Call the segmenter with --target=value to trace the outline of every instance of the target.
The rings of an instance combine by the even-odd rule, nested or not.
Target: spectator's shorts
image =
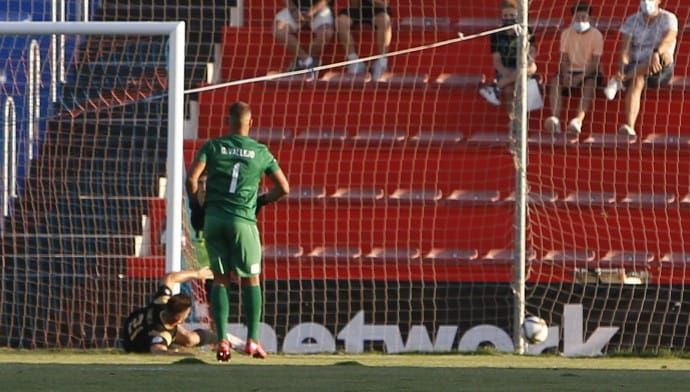
[[[537,73],[528,73],[528,78],[532,78],[536,79],[541,83],[542,83],[541,78],[541,76]],[[501,80],[504,76],[497,70],[495,70],[495,81],[497,82]],[[517,71],[517,68],[515,68],[505,67],[513,71]]]
[[[674,65],[673,63],[663,67],[661,71],[655,74],[648,75],[646,79],[646,87],[657,88],[666,86],[670,83],[674,73]],[[627,64],[624,69],[625,74],[631,73],[638,64]],[[626,85],[630,83],[626,83]]]
[[[333,14],[330,8],[327,7],[315,15],[310,22],[309,26],[312,31],[315,31],[323,26],[333,26],[334,22]],[[283,22],[289,26],[290,32],[297,33],[301,27],[290,12],[288,8],[284,8],[275,16],[275,22]]]
[[[339,11],[338,15],[345,15],[350,17],[353,24],[366,24],[373,25],[374,17],[379,14],[384,13],[392,17],[392,9],[389,7],[381,7],[375,6],[373,7],[361,6],[359,7],[351,7],[343,9]]]
[[[597,88],[601,86],[605,86],[605,81],[603,76],[601,72],[586,76],[583,81],[592,80],[594,81],[594,87]],[[582,83],[581,85],[568,87],[561,87],[561,93],[566,96],[569,96],[570,92],[574,89],[583,88]],[[582,72],[571,72],[572,77],[576,77],[584,73]]]

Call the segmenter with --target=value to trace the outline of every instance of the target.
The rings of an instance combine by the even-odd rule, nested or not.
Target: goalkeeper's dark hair
[[[240,101],[232,103],[229,109],[229,122],[232,131],[237,130],[241,127],[242,123],[242,119],[245,115],[251,111],[250,107],[247,103]]]
[[[182,293],[171,296],[166,304],[166,312],[171,315],[175,314],[179,314],[184,312],[192,307],[192,300],[190,296],[184,293]]]

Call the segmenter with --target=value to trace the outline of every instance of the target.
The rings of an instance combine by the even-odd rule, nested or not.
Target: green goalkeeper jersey
[[[206,162],[207,180],[207,186],[205,200],[206,215],[225,216],[256,222],[256,204],[259,185],[262,175],[279,171],[278,163],[265,145],[261,144],[249,137],[238,135],[231,135],[210,140],[201,148],[196,157],[197,161]]]

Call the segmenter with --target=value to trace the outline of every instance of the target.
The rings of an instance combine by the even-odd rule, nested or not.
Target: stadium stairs
[[[162,220],[151,223],[151,216],[162,213],[160,182],[164,176],[167,152],[166,45],[160,37],[91,37],[85,37],[76,50],[76,59],[67,70],[67,83],[63,85],[54,116],[45,121],[46,130],[38,156],[27,170],[23,197],[17,199],[12,215],[6,220],[2,236],[3,294],[25,293],[25,301],[3,300],[1,324],[14,329],[5,335],[14,337],[11,346],[62,345],[76,347],[113,346],[122,315],[128,312],[133,303],[143,303],[155,284],[149,279],[160,276],[159,265],[134,265],[128,280],[128,261],[136,256],[153,255],[160,248],[144,241],[150,229]],[[186,87],[196,85],[206,78],[206,64],[211,57],[217,27],[227,24],[225,3],[213,2],[206,6],[189,7],[187,3],[133,1],[105,2],[95,15],[93,20],[116,21],[160,20],[187,20]],[[44,337],[25,335],[37,330],[55,331]],[[25,307],[31,304],[31,312],[7,307]],[[95,292],[114,298],[93,298]],[[111,304],[109,308],[97,310],[104,303]]]

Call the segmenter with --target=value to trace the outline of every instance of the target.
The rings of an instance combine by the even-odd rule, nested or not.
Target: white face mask
[[[583,33],[589,30],[591,26],[590,22],[574,22],[573,25],[574,30],[579,33]]]
[[[658,8],[655,0],[642,0],[641,3],[640,8],[642,13],[647,16],[655,14],[657,12]]]

